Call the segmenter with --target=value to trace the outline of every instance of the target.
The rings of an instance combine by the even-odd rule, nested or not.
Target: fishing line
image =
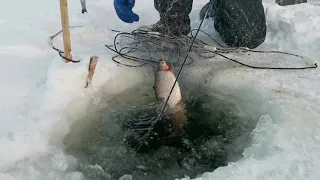
[[[209,59],[213,58],[217,55],[226,59],[247,67],[255,69],[263,69],[286,70],[298,70],[316,68],[318,67],[316,62],[310,58],[287,52],[278,51],[274,51],[257,50],[249,49],[245,47],[226,47],[222,45],[216,40],[206,32],[200,29],[191,29],[191,37],[188,36],[176,37],[166,35],[155,32],[151,32],[142,30],[135,30],[130,33],[126,32],[122,32],[117,30],[112,30],[110,31],[118,33],[114,39],[113,45],[105,45],[108,49],[116,53],[116,55],[112,57],[113,61],[118,64],[129,67],[140,67],[148,65],[154,65],[159,62],[151,56],[151,52],[149,49],[149,58],[145,58],[137,56],[132,55],[132,53],[136,53],[139,51],[146,54],[145,50],[137,47],[144,43],[152,43],[155,47],[160,47],[161,45],[156,43],[166,41],[164,42],[179,44],[182,46],[190,45],[190,41],[193,42],[193,49],[188,53],[192,52],[196,55],[202,58]],[[244,53],[247,52],[257,53],[272,54],[281,54],[298,57],[305,60],[310,61],[306,63],[313,65],[312,66],[300,67],[268,67],[250,65],[240,61],[223,54],[238,53]],[[53,40],[63,31],[61,30],[56,33],[50,37],[50,44],[53,49],[58,52],[59,56],[68,61],[79,64],[80,60],[76,60],[70,59],[64,56],[64,53],[61,49],[57,48],[53,45]],[[118,39],[120,36],[127,37],[125,38],[136,40],[136,41],[132,43],[136,47],[125,46],[127,47],[118,48]],[[210,44],[206,43],[199,39],[193,41],[195,36],[193,34],[194,31],[200,32],[206,35],[209,39],[213,41],[215,45]],[[138,65],[127,64],[119,61],[118,58],[121,58],[135,62]],[[143,41],[137,41],[136,36],[142,36],[150,38]],[[191,62],[185,63],[185,65],[190,65],[194,63],[194,59],[190,57],[189,58]],[[172,63],[175,66],[179,66],[179,61]],[[68,26],[71,28],[84,27],[82,26]],[[151,38],[156,38],[156,41],[152,41]],[[179,52],[179,57],[183,52]],[[115,48],[110,48],[113,46]],[[145,49],[149,47],[144,47]],[[176,48],[180,50],[180,48]],[[125,52],[123,51],[128,50]]]
[[[268,67],[254,66],[248,65],[235,60],[219,53],[214,53],[224,58],[237,63],[244,66],[255,69],[268,69],[283,70],[301,70],[305,69],[318,68],[317,63],[312,64],[315,66],[303,67],[289,68],[273,67]],[[302,58],[303,58],[305,57],[300,57]],[[299,57],[301,56],[297,56]]]
[[[78,63],[82,61],[79,60],[73,60],[69,58],[68,58],[63,55],[61,55],[65,53],[60,49],[59,49],[54,46],[52,40],[53,42],[53,39],[57,37],[62,31],[61,29],[60,31],[59,31],[55,34],[49,37],[50,39],[50,41],[49,41],[52,48],[53,49],[58,52],[59,56],[66,60],[74,63]],[[83,26],[70,26],[68,27],[73,28],[81,27]]]
[[[265,69],[288,70],[299,70],[306,69],[317,68],[317,64],[312,59],[292,53],[272,50],[271,51],[261,50],[255,50],[244,47],[226,47],[222,45],[205,31],[196,29],[191,29],[191,37],[189,36],[174,37],[166,35],[161,34],[156,32],[150,32],[142,30],[135,30],[130,33],[126,32],[122,32],[117,30],[111,30],[114,32],[118,32],[114,39],[114,45],[105,45],[108,49],[118,54],[111,59],[117,63],[126,66],[136,67],[140,67],[146,65],[150,65],[158,63],[158,61],[154,59],[147,59],[136,56],[131,54],[130,52],[126,53],[121,53],[118,49],[118,40],[123,34],[126,37],[130,36],[130,39],[136,39],[136,47],[132,47],[135,48],[140,45],[144,43],[150,43],[150,42],[158,48],[162,45],[150,40],[155,37],[158,42],[167,42],[173,44],[180,44],[181,47],[188,45],[192,42],[194,43],[192,50],[184,53],[193,53],[201,58],[210,59],[217,55],[226,59],[247,67],[255,69]],[[313,66],[299,67],[273,67],[265,66],[267,67],[250,65],[229,57],[224,54],[238,53],[238,54],[247,52],[269,54],[281,54],[291,56],[298,57],[302,59],[309,59],[309,62],[306,63]],[[206,43],[199,39],[194,40],[193,30],[194,31],[200,32],[206,35],[209,39],[213,41],[215,45],[210,44]],[[120,57],[121,57],[127,60],[136,61],[136,62],[140,61],[146,63],[140,66],[134,66],[115,60]],[[142,41],[134,37],[142,36],[147,39]],[[189,62],[184,65],[190,65],[195,62],[192,58],[190,63]],[[179,65],[176,62],[175,66]],[[128,46],[124,48],[130,48]],[[115,48],[110,48],[113,46]],[[161,52],[160,50],[157,51]]]
[[[121,35],[125,35],[126,36],[130,35],[134,37],[141,35],[150,35],[150,37],[153,37],[160,38],[158,37],[165,38],[166,41],[177,42],[178,38],[174,38],[170,36],[163,35],[142,30],[134,30],[134,31],[130,33],[116,31],[118,30],[111,30],[115,32],[119,32],[115,37],[114,40],[113,45],[109,45],[105,45],[108,49],[116,53],[117,53],[117,55],[112,57],[112,60],[117,63],[125,66],[134,67],[140,67],[144,65],[154,65],[158,63],[158,60],[154,59],[153,60],[151,55],[149,55],[150,59],[148,59],[131,55],[127,55],[131,52],[124,53],[120,52],[124,49],[128,49],[133,48],[141,51],[145,51],[140,48],[132,47],[122,47],[119,51],[117,40]],[[137,66],[131,65],[130,65],[123,63],[122,63],[115,59],[119,58],[117,57],[121,57],[125,59],[130,60],[137,62],[143,62],[145,63]],[[151,39],[145,40],[145,41],[149,43],[153,43],[154,45],[159,47],[161,45],[156,44],[156,42],[149,41]],[[191,62],[185,64],[187,65],[191,65],[194,61],[191,57]],[[142,41],[137,41],[136,44],[140,44],[145,43]],[[173,65],[176,65],[179,61],[175,62],[177,63],[173,63]],[[179,49],[179,53],[179,57],[181,53]],[[130,39],[136,39],[131,37],[130,37]],[[114,49],[110,47],[114,46]],[[148,53],[151,54],[151,52]]]

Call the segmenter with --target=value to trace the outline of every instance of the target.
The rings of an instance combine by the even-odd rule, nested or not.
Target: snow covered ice
[[[110,101],[118,94],[146,82],[153,73],[149,68],[134,69],[118,66],[111,61],[112,54],[103,45],[113,43],[114,34],[111,29],[130,31],[142,25],[152,24],[158,20],[158,14],[153,8],[153,2],[137,0],[135,9],[140,16],[140,22],[132,25],[125,24],[117,18],[112,5],[113,1],[97,0],[87,2],[88,14],[82,14],[80,2],[76,0],[68,1],[70,25],[83,26],[83,28],[71,28],[72,54],[83,61],[77,64],[65,64],[48,43],[48,38],[61,29],[59,1],[45,1],[35,0],[31,3],[22,1],[12,0],[3,3],[5,8],[0,12],[0,63],[1,67],[0,106],[0,180],[33,180],[56,179],[81,180],[91,173],[106,178],[110,176],[98,165],[83,165],[81,173],[78,167],[81,160],[63,152],[63,140],[69,133],[73,123],[82,117],[103,108],[111,107]],[[320,178],[320,121],[320,69],[296,71],[255,70],[244,67],[232,68],[232,63],[221,66],[227,68],[215,69],[209,83],[215,92],[220,93],[244,107],[249,107],[247,102],[257,102],[247,111],[258,112],[264,110],[256,120],[257,124],[251,134],[251,145],[244,149],[242,158],[231,162],[227,165],[202,174],[197,180],[218,179],[292,179],[315,180]],[[319,2],[314,0],[309,3],[283,7],[274,4],[272,0],[264,0],[268,26],[267,40],[258,49],[275,49],[308,56],[320,60],[320,9]],[[89,59],[94,54],[100,56],[91,89],[84,89]],[[193,28],[198,26],[198,12],[207,1],[196,0],[191,15]],[[55,45],[62,49],[62,39],[60,35],[54,41]],[[207,20],[203,26],[204,31],[213,27]],[[122,179],[130,179],[131,175],[123,172]],[[273,63],[281,59],[271,59]],[[195,69],[195,74],[202,69]],[[200,78],[195,75],[194,79]],[[115,99],[112,103],[117,104]]]

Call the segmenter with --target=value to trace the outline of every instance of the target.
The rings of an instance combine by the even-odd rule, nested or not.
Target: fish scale
[[[157,99],[161,102],[164,103],[168,97],[176,79],[175,75],[172,72],[168,71],[158,71],[156,72],[155,85],[155,91]],[[178,104],[181,100],[181,93],[180,88],[178,82],[177,82],[168,101],[168,103],[169,107],[173,107]]]

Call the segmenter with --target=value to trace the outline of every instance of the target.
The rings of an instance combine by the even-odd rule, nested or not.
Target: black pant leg
[[[241,47],[255,48],[264,42],[266,35],[267,28],[266,25],[266,18],[264,12],[264,8],[262,4],[262,0],[214,0],[215,19],[214,26],[219,33],[226,44],[232,47]]]
[[[172,18],[182,16],[188,16],[190,13],[192,9],[193,0],[154,0],[154,5],[155,9],[159,12],[161,18],[162,17],[168,17]]]
[[[176,35],[183,34],[185,35],[189,33],[191,28],[190,27],[190,20],[189,15],[192,9],[193,0],[154,0],[154,5],[155,9],[159,12],[160,16],[160,19],[161,23],[166,30],[168,34],[172,34]]]

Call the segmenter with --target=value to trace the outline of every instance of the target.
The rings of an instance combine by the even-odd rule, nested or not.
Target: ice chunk
[[[97,164],[95,165],[80,164],[80,168],[81,170],[87,178],[98,180],[111,180],[111,175],[106,173],[101,166]]]
[[[83,180],[84,179],[84,175],[80,172],[77,171],[69,173],[65,176],[65,180]]]
[[[123,175],[123,176],[118,179],[120,180],[132,180],[132,176],[127,174]]]
[[[63,171],[67,169],[68,168],[68,164],[66,156],[62,154],[55,154],[52,158],[53,165],[51,166],[55,169]]]
[[[267,114],[260,117],[255,129],[251,132],[252,138],[252,146],[248,148],[243,152],[244,156],[249,158],[250,157],[259,158],[257,159],[264,157],[269,151],[272,147],[268,146],[273,143],[269,143],[267,142],[272,141],[273,134],[274,135],[278,129],[276,124],[274,124],[273,120],[270,116],[270,115]]]

